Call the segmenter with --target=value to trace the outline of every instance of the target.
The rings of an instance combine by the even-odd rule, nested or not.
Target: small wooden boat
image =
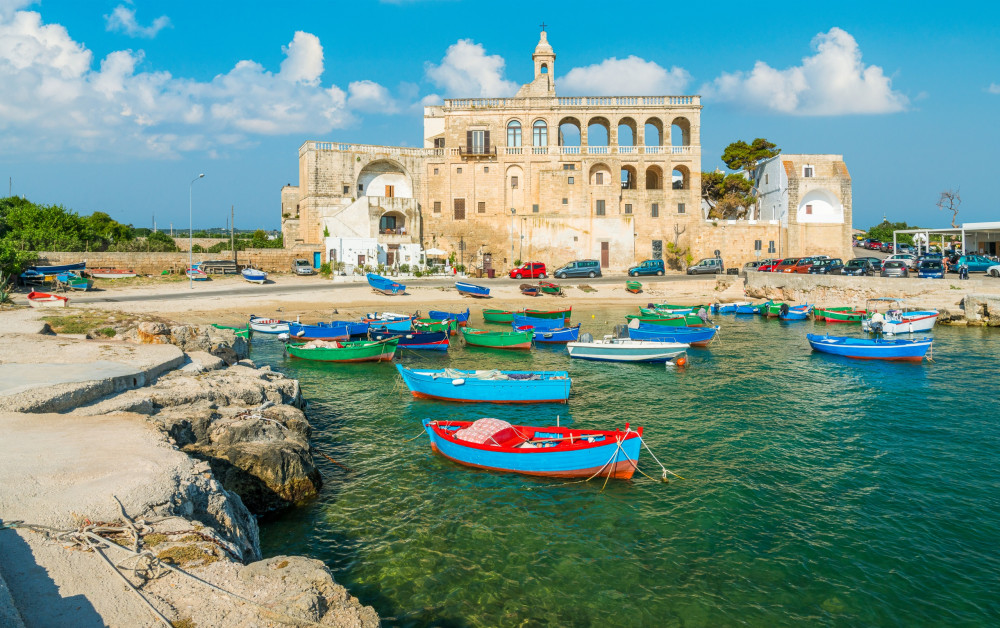
[[[189,268],[185,271],[188,278],[194,281],[205,281],[209,279],[209,276],[203,271],[199,268]]]
[[[492,348],[507,349],[530,350],[532,343],[533,333],[529,331],[493,331],[464,327],[460,329],[467,345]]]
[[[134,277],[138,275],[133,270],[129,269],[99,268],[96,268],[86,271],[92,278],[107,279],[114,279]]]
[[[69,298],[42,292],[32,291],[27,296],[30,307],[37,308],[67,307],[69,302]]]
[[[253,331],[268,334],[274,334],[289,333],[289,329],[290,321],[278,319],[262,317],[250,314],[248,325]]]
[[[570,394],[571,380],[567,371],[522,371],[431,369],[412,369],[397,365],[396,367],[413,396],[420,398],[428,398],[462,402],[519,403],[549,403],[566,402]]]
[[[520,313],[530,318],[547,318],[554,319],[563,318],[568,322],[571,317],[572,311],[572,307],[568,308],[555,310],[545,310],[525,309]]]
[[[649,324],[679,327],[683,326],[698,327],[702,327],[706,326],[705,321],[695,314],[674,314],[672,315],[627,315],[626,319],[630,322],[634,320],[638,320],[644,324]]]
[[[795,306],[789,306],[785,303],[779,311],[779,319],[785,321],[791,321],[806,320],[812,310],[812,306],[807,304]]]
[[[23,285],[42,285],[46,280],[46,275],[33,269],[27,269],[19,275],[19,277]]]
[[[775,318],[779,316],[781,312],[783,306],[788,306],[788,304],[781,302],[772,302],[767,306],[766,311],[766,316],[769,318]]]
[[[642,292],[642,283],[638,281],[630,280],[626,282],[625,287],[626,291],[634,294],[638,294]]]
[[[562,318],[538,318],[528,317],[518,314],[513,314],[511,323],[515,328],[519,327],[530,326],[536,329],[546,329],[561,328],[566,326],[566,319]]]
[[[695,312],[703,308],[707,311],[711,311],[711,305],[685,305],[677,304],[661,303],[659,304],[648,304],[647,307],[651,309],[679,313],[686,311]]]
[[[668,316],[682,314],[692,314],[694,311],[691,307],[659,308],[640,307],[640,314],[648,316]]]
[[[510,311],[494,309],[484,309],[482,313],[484,321],[488,323],[511,323],[514,312]]]
[[[446,332],[452,335],[458,334],[459,325],[457,321],[453,320],[443,320],[428,318],[413,319],[412,324],[413,330],[421,332]]]
[[[712,304],[711,310],[713,313],[732,314],[737,313],[738,308],[742,306],[748,306],[752,304],[749,302],[732,302],[728,303],[716,303]]]
[[[540,287],[529,284],[520,284],[519,288],[522,294],[528,296],[540,296],[541,292]]]
[[[736,309],[736,314],[741,315],[745,314],[754,315],[760,314],[761,310],[770,305],[771,301],[767,301],[759,304],[754,304],[738,305]]]
[[[580,430],[557,427],[515,426],[497,419],[487,418],[473,422],[424,419],[422,423],[430,438],[431,447],[433,451],[460,464],[483,469],[539,476],[573,478],[608,477],[618,479],[630,479],[637,467],[641,446],[642,427],[633,430],[627,423],[624,431]]]
[[[47,276],[52,276],[66,272],[82,272],[86,270],[86,261],[60,265],[38,266],[29,267],[27,270],[32,270],[40,274]]]
[[[267,280],[267,273],[259,269],[245,268],[240,272],[245,280],[251,283],[262,284]]]
[[[441,311],[431,310],[428,313],[428,318],[436,320],[449,320],[456,321],[461,326],[465,326],[470,316],[470,310],[468,309],[463,313],[454,313]]]
[[[866,310],[874,312],[880,302],[887,302],[892,303],[894,307],[886,312],[880,329],[873,327],[870,315],[862,320],[862,327],[864,331],[871,333],[883,333],[888,335],[931,331],[935,325],[939,312],[935,310],[906,310],[902,299],[887,297],[869,299],[866,305]]]
[[[486,287],[464,282],[456,282],[455,285],[457,291],[464,296],[468,296],[478,298],[490,298],[490,289]]]
[[[900,361],[922,361],[932,345],[932,339],[911,340],[876,338],[872,339],[812,334],[807,334],[807,339],[814,351],[858,359],[870,359]]]
[[[627,327],[629,338],[635,340],[646,340],[687,344],[692,346],[705,347],[715,338],[720,326],[710,327],[672,327],[640,324],[637,328]]]
[[[321,341],[314,341],[303,344],[297,344],[289,343],[284,346],[290,356],[317,361],[336,362],[391,361],[395,353],[398,343],[398,338],[394,337],[385,340],[375,341],[337,341],[329,343]]]
[[[368,282],[373,289],[387,295],[397,295],[405,293],[406,286],[394,281],[373,273],[368,273],[367,278]]]
[[[300,341],[305,341],[318,340],[331,342],[332,341],[345,341],[349,339],[351,335],[348,323],[338,322],[320,322],[313,325],[308,325],[297,323],[287,322],[289,339]]]
[[[381,313],[369,313],[359,321],[360,323],[369,325],[374,328],[382,328],[393,331],[407,331],[411,329],[414,317],[408,315],[385,312]]]
[[[88,291],[92,286],[92,280],[84,278],[74,273],[68,272],[56,275],[56,283],[58,287],[70,290],[77,290]]]
[[[398,347],[402,348],[420,350],[436,350],[447,351],[449,347],[449,333],[444,331],[436,332],[417,332],[369,331],[369,338],[372,340],[385,340],[390,338],[394,338],[398,339]]]
[[[606,335],[603,340],[593,340],[567,343],[567,350],[570,357],[588,360],[624,362],[654,362],[661,363],[682,359],[690,345],[684,343],[638,340],[615,338]]]
[[[561,287],[557,284],[549,282],[539,282],[539,287],[542,293],[552,295],[562,295],[563,291]]]
[[[824,310],[824,319],[828,324],[833,323],[860,323],[869,313],[865,310],[849,309],[843,310],[839,309],[828,309]]]
[[[826,320],[826,311],[837,312],[847,312],[855,310],[856,308],[849,306],[837,306],[839,307],[821,308],[813,308],[813,317],[814,321],[821,321]]]
[[[535,343],[550,344],[562,344],[570,342],[575,342],[579,340],[580,329],[581,323],[574,326],[566,327],[544,328],[535,328],[529,325],[518,327],[514,326],[514,331],[532,331],[533,337]]]

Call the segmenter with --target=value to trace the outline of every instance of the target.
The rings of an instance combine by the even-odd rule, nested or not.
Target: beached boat
[[[288,334],[290,339],[301,341],[317,340],[328,341],[347,341],[351,336],[348,323],[339,322],[320,322],[313,325],[308,325],[295,322],[288,322]]]
[[[412,329],[421,332],[447,332],[451,335],[457,335],[459,326],[458,322],[454,320],[441,320],[429,318],[412,319]]]
[[[194,267],[186,269],[186,276],[190,279],[194,281],[205,281],[209,280],[209,276],[203,271],[200,268]]]
[[[529,284],[521,284],[519,288],[522,294],[526,296],[540,296],[541,292],[540,288],[537,286]]]
[[[333,342],[315,341],[303,344],[287,343],[284,348],[290,356],[317,361],[338,362],[391,361],[395,353],[398,343],[398,338],[393,337],[385,340],[375,341],[337,341]]]
[[[710,327],[671,327],[641,324],[637,327],[627,327],[629,338],[635,340],[644,340],[687,344],[692,346],[705,347],[715,338],[720,326]]]
[[[567,350],[571,358],[601,361],[630,362],[669,362],[683,358],[689,346],[684,343],[636,340],[606,336],[600,340],[590,339],[589,334],[579,342],[572,342],[567,344]]]
[[[753,305],[749,302],[745,301],[743,302],[715,303],[711,305],[711,311],[714,313],[731,314],[735,314],[740,306],[748,306]]]
[[[19,275],[22,285],[39,285],[44,284],[47,278],[45,274],[32,269],[27,269]]]
[[[519,403],[546,403],[566,402],[570,394],[571,380],[567,371],[518,371],[435,369],[414,369],[397,365],[397,369],[414,397],[464,402]]]
[[[36,265],[27,269],[28,270],[32,270],[40,274],[47,276],[52,276],[66,272],[81,272],[86,270],[86,261],[60,265],[40,266]]]
[[[533,335],[532,331],[493,331],[463,327],[461,329],[464,340],[469,345],[483,347],[503,349],[531,349]]]
[[[289,333],[289,329],[290,321],[272,318],[262,317],[250,314],[248,325],[253,331],[268,334],[274,334]]]
[[[368,273],[366,277],[371,287],[377,291],[387,295],[397,295],[405,293],[406,286],[392,280],[373,273]]]
[[[499,419],[485,418],[473,422],[424,419],[422,423],[430,438],[431,447],[433,451],[460,464],[483,469],[540,476],[572,478],[607,477],[618,479],[630,479],[637,467],[641,444],[642,427],[633,430],[627,423],[624,431],[582,430],[554,427],[515,426]]]
[[[371,331],[368,336],[372,340],[385,340],[391,338],[398,338],[398,348],[421,350],[436,350],[447,351],[449,347],[449,333],[444,331],[434,332],[414,332]]]
[[[552,319],[563,318],[568,322],[571,317],[572,311],[571,306],[570,308],[554,310],[547,310],[525,309],[520,313],[530,318],[548,318]]]
[[[566,327],[566,319],[561,317],[559,318],[540,318],[528,317],[521,314],[513,314],[511,322],[512,326],[516,328],[519,327],[530,326],[536,329],[550,329]]]
[[[484,321],[488,323],[512,323],[514,312],[510,311],[493,309],[484,309],[482,313]]]
[[[531,330],[533,334],[534,343],[551,344],[562,344],[570,342],[575,342],[579,340],[580,330],[581,323],[574,326],[567,327],[547,328],[541,329],[530,326],[515,327],[515,331],[526,331]]]
[[[69,298],[42,292],[32,291],[27,295],[27,299],[31,307],[36,308],[67,307],[69,302]]]
[[[490,298],[490,289],[486,287],[464,282],[455,282],[455,286],[457,291],[464,296],[469,296],[477,298]]]
[[[896,361],[922,361],[932,345],[932,338],[926,338],[919,340],[888,339],[879,337],[874,339],[812,334],[807,334],[807,338],[813,350],[830,354],[859,359],[887,360]]]
[[[562,295],[563,291],[561,287],[557,284],[549,282],[539,282],[539,287],[542,293],[552,295]]]
[[[438,320],[449,320],[456,321],[461,326],[465,326],[470,316],[470,310],[468,309],[464,312],[453,313],[441,311],[429,310],[427,318]]]
[[[87,270],[87,274],[92,278],[105,279],[113,279],[128,278],[137,276],[136,272],[130,269],[97,268]]]
[[[262,284],[267,280],[267,273],[259,269],[245,268],[240,272],[245,280],[251,283]]]
[[[90,289],[93,283],[90,279],[84,278],[75,273],[67,272],[56,275],[56,285],[61,288],[71,290],[79,290],[86,291]]]
[[[795,306],[788,306],[787,304],[783,304],[779,311],[778,319],[785,321],[789,321],[806,320],[812,310],[812,306],[807,304]]]
[[[631,281],[626,281],[625,287],[626,291],[635,294],[642,293],[642,283],[638,281]]]
[[[883,333],[888,335],[904,333],[926,332],[932,330],[940,313],[936,310],[908,310],[904,308],[904,300],[896,298],[885,297],[870,299],[866,304],[866,310],[874,312],[880,302],[887,302],[893,305],[885,314],[880,329],[872,325],[871,316],[862,319],[862,327],[864,331],[871,333]]]

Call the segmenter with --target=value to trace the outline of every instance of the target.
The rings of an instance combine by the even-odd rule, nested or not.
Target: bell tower
[[[532,57],[534,64],[534,81],[538,82],[541,77],[547,78],[548,86],[549,90],[554,92],[554,65],[556,57],[552,47],[548,42],[544,22],[543,24],[540,39],[533,53]]]

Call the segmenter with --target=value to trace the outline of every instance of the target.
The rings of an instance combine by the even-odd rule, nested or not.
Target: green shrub
[[[332,271],[331,265],[329,262],[325,262],[320,265],[319,273],[326,278],[330,278]]]
[[[401,264],[399,267],[400,272],[405,273],[409,273],[410,271],[410,265],[408,264]]]
[[[205,249],[202,245],[198,244],[194,244],[191,248],[192,253],[204,253]]]
[[[417,270],[413,272],[414,276],[414,277],[419,278],[423,276],[424,274],[422,271],[418,270]]]

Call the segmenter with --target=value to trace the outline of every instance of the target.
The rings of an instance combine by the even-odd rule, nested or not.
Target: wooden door
[[[395,252],[391,251],[387,251],[387,266],[391,266],[394,265],[395,261]]]
[[[393,198],[394,196],[394,186],[392,185],[385,185],[385,192],[384,196],[388,198]]]
[[[606,269],[609,265],[609,242],[601,242],[601,267]]]

